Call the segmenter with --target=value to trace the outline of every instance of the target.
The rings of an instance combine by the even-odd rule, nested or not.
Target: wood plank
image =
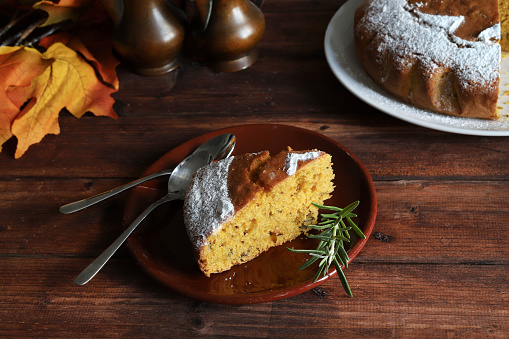
[[[73,336],[83,333],[87,336],[126,336],[135,334],[153,336],[171,335],[178,336],[202,335],[213,336],[234,336],[240,333],[249,336],[334,337],[339,332],[350,337],[404,337],[408,336],[443,337],[460,334],[467,337],[486,336],[502,338],[509,332],[509,310],[500,306],[509,304],[509,279],[506,265],[380,264],[353,264],[345,271],[354,292],[353,299],[346,296],[337,279],[331,279],[321,286],[327,297],[322,298],[311,291],[291,298],[269,303],[239,306],[219,305],[199,302],[177,294],[156,284],[136,270],[125,270],[125,260],[114,260],[96,280],[85,286],[74,286],[70,280],[77,261],[69,258],[10,258],[1,260],[0,277],[5,287],[10,286],[0,301],[1,335],[20,331],[27,335],[46,336],[53,334],[60,336]]]
[[[509,169],[506,163],[509,156],[504,137],[454,136],[402,123],[382,115],[370,114],[371,123],[382,122],[378,125],[366,126],[367,122],[355,118],[353,112],[339,116],[320,113],[293,123],[291,114],[272,116],[254,112],[240,118],[233,116],[220,117],[212,116],[195,116],[192,123],[187,117],[136,117],[122,118],[117,122],[99,118],[77,119],[71,117],[61,118],[61,124],[66,126],[60,136],[48,136],[40,143],[30,148],[26,156],[14,161],[12,156],[15,144],[10,143],[0,155],[0,160],[3,164],[2,173],[5,177],[18,178],[35,176],[48,177],[112,177],[133,178],[139,176],[152,162],[177,145],[209,131],[238,124],[263,123],[284,123],[317,131],[336,140],[352,151],[366,166],[374,179],[390,180],[408,178],[440,177],[448,179],[460,178],[486,180],[508,179]],[[144,125],[143,129],[132,132],[138,125]]]
[[[375,226],[372,238],[356,260],[368,263],[376,262],[389,263],[408,263],[509,264],[509,229],[506,222],[509,218],[509,181],[443,181],[439,182],[402,180],[376,182],[378,198],[378,215]],[[4,214],[1,222],[0,255],[34,255],[44,256],[51,255],[87,257],[92,258],[101,253],[121,232],[124,206],[129,193],[125,193],[85,210],[69,215],[59,214],[58,209],[60,205],[96,194],[121,184],[122,180],[108,180],[88,179],[79,181],[71,180],[34,180],[14,182],[0,182],[0,209],[9,212]],[[472,211],[466,210],[465,206],[471,207]],[[69,231],[74,236],[69,240]]]

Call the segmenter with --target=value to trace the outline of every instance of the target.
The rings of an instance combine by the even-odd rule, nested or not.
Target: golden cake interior
[[[509,1],[507,0],[499,0],[499,16],[501,27],[501,39],[500,43],[503,51],[505,52],[509,52]]]
[[[278,183],[269,190],[263,189],[256,193],[255,197],[251,200],[231,218],[224,223],[221,229],[212,235],[206,245],[200,250],[199,266],[208,277],[212,273],[222,272],[229,269],[234,265],[249,261],[268,249],[294,239],[309,228],[305,225],[316,224],[318,209],[310,203],[314,202],[321,204],[329,197],[334,188],[332,181],[334,177],[330,155],[325,154],[299,168],[295,174]]]

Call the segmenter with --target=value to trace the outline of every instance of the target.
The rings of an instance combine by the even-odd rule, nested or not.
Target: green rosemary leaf
[[[287,247],[287,249],[293,252],[300,253],[305,253],[312,254],[310,253],[317,254],[323,254],[323,252],[318,250],[299,249],[295,249]]]
[[[338,211],[342,211],[342,209],[338,207],[333,206],[329,206],[317,204],[313,202],[312,205],[321,209],[328,210]]]
[[[323,274],[322,275],[324,279],[327,275],[330,269],[330,265],[329,263],[325,266],[327,267],[323,270]]]
[[[343,264],[346,267],[344,268],[348,268],[348,265],[349,257],[345,249],[341,246],[339,249],[339,256],[341,257]]]
[[[329,223],[328,225],[309,225],[310,228],[318,230],[323,230],[327,229],[331,227]]]
[[[318,225],[327,225],[332,224],[336,221],[334,220],[326,220],[317,224]],[[314,225],[310,225],[311,228]]]
[[[338,241],[344,241],[349,243],[350,242],[350,238],[346,237],[342,235],[338,235],[336,236],[335,236],[331,239],[334,239]]]
[[[312,256],[311,258],[298,269],[300,271],[310,266],[320,258],[318,257]]]
[[[324,240],[326,241],[329,240],[330,237],[329,237],[325,235],[317,234],[318,235],[312,234],[308,234],[307,236],[308,238],[312,238]]]
[[[333,239],[342,240],[349,242],[349,239],[343,236],[344,235],[329,236],[325,236],[320,234],[316,235],[312,234],[310,234],[306,237],[310,238],[319,239],[324,241],[328,241]]]
[[[341,265],[345,266],[346,269],[346,264],[344,260],[341,256],[340,253],[336,253],[335,258]]]
[[[322,258],[322,259],[319,264],[319,268],[320,267],[323,269],[326,265],[327,261],[327,257],[326,257]]]
[[[317,281],[319,277],[323,270],[323,267],[321,267],[321,269],[320,267],[314,277],[313,282],[313,283]]]
[[[347,218],[348,223],[350,224],[352,228],[357,234],[359,236],[363,239],[366,239],[366,237],[356,224],[350,219],[352,218]]]
[[[345,223],[342,219],[340,222],[340,223],[343,228],[347,228]],[[350,235],[349,232],[342,232],[344,233],[346,238],[350,239]],[[351,230],[351,227],[350,228]]]
[[[321,241],[317,247],[317,250],[323,251],[326,246],[326,243],[322,241]]]
[[[359,201],[357,201],[349,205],[340,212],[340,216],[342,217],[346,217],[351,212],[359,205]]]
[[[353,294],[350,288],[347,280],[341,267],[336,259],[334,259],[334,262],[337,273],[342,285],[349,297],[353,297]]]
[[[339,258],[340,262],[344,265],[346,266],[344,262],[341,260],[343,260],[340,255],[339,252],[341,247],[342,249],[343,245],[341,243],[340,246],[337,246],[333,254],[331,255],[334,257]]]
[[[330,219],[335,219],[339,218],[339,216],[335,214],[321,214],[319,215],[323,218]]]

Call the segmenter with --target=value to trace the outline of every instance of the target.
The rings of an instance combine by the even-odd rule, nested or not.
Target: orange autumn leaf
[[[21,157],[31,145],[40,142],[46,134],[60,134],[60,129],[58,123],[59,112],[65,108],[72,114],[78,118],[89,111],[98,116],[118,117],[112,108],[114,101],[111,96],[116,90],[101,82],[97,77],[93,68],[74,51],[60,43],[54,43],[42,56],[47,59],[54,59],[53,63],[39,76],[33,79],[30,87],[10,87],[7,94],[11,101],[17,105],[26,104],[18,117],[12,125],[11,130],[18,140],[15,158]]]
[[[12,137],[11,126],[16,117],[18,116],[20,107],[23,103],[17,105],[10,100],[7,95],[7,90],[11,87],[26,87],[31,85],[31,80],[43,73],[46,69],[54,60],[50,58],[44,58],[36,49],[32,48],[19,46],[14,47],[6,46],[2,46],[0,50],[0,84],[0,152],[4,143]]]

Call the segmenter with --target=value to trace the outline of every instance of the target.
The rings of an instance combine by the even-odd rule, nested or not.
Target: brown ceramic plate
[[[128,245],[136,261],[150,275],[163,284],[183,294],[203,301],[230,304],[245,304],[272,301],[296,295],[316,287],[335,273],[333,268],[326,277],[312,283],[317,268],[313,266],[301,271],[297,270],[309,257],[305,254],[299,254],[288,251],[285,247],[304,248],[316,248],[316,241],[303,237],[271,249],[252,261],[234,267],[229,271],[213,275],[209,278],[202,274],[197,265],[184,227],[182,215],[182,202],[178,201],[162,206],[155,210],[131,236],[128,240]],[[355,212],[358,216],[356,222],[368,238],[374,226],[377,207],[375,189],[370,176],[363,164],[350,152],[337,142],[318,133],[292,126],[264,124],[231,127],[206,134],[186,142],[170,151],[148,168],[145,175],[175,166],[201,144],[214,136],[225,133],[234,133],[238,139],[233,155],[268,150],[274,155],[289,146],[296,150],[319,149],[332,155],[336,187],[332,198],[325,203],[337,206],[345,206],[359,199],[361,203]],[[143,184],[134,189],[127,203],[124,218],[124,226],[128,225],[151,203],[166,194],[167,178]],[[348,252],[351,260],[360,252],[367,240],[355,239]]]

